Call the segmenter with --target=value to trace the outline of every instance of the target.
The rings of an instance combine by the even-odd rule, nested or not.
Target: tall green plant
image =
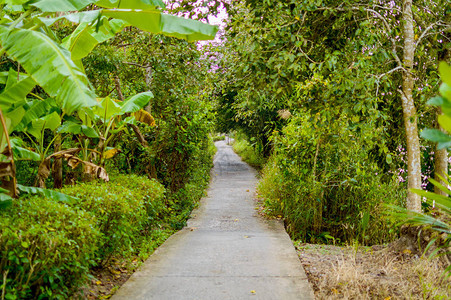
[[[425,199],[429,207],[429,212],[423,213],[408,210],[400,207],[392,206],[393,214],[403,224],[408,224],[414,226],[423,226],[439,233],[431,240],[425,250],[428,250],[435,242],[439,246],[430,254],[430,258],[442,255],[450,255],[449,249],[451,240],[451,197],[451,191],[449,187],[451,186],[451,177],[447,174],[438,174],[441,180],[445,185],[433,179],[429,179],[432,184],[440,189],[446,195],[442,195],[418,189],[411,190]],[[428,140],[438,143],[438,148],[451,148],[451,66],[443,62],[439,65],[439,71],[443,82],[440,87],[441,96],[438,96],[429,100],[429,104],[441,107],[444,114],[438,117],[439,124],[447,131],[447,134],[437,129],[426,129],[422,131],[421,136]],[[449,264],[445,271],[447,277],[451,276],[451,267]]]
[[[18,74],[15,84],[8,84],[0,97],[0,103],[6,105],[1,108],[6,120],[20,121],[24,116],[24,109],[19,105],[30,89],[38,85],[56,102],[61,118],[83,108],[99,106],[95,94],[91,89],[81,61],[96,45],[113,37],[126,26],[135,26],[146,31],[168,35],[192,41],[203,39],[213,39],[218,28],[201,22],[165,14],[161,11],[166,7],[160,0],[150,1],[126,0],[121,1],[109,0],[75,0],[71,1],[35,0],[0,0],[1,13],[0,18],[0,55],[6,53],[10,58],[18,62],[27,75]],[[50,27],[62,19],[79,24],[75,31],[61,42]],[[12,128],[5,122],[3,135],[8,135]],[[2,149],[7,139],[3,139]],[[44,120],[48,116],[41,116]],[[59,16],[55,17],[56,12]]]

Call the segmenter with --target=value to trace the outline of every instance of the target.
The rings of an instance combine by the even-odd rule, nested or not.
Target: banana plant
[[[54,99],[62,115],[72,115],[77,111],[98,106],[95,93],[91,89],[81,61],[98,44],[111,38],[125,27],[134,26],[146,31],[163,34],[192,41],[211,39],[215,37],[218,28],[201,22],[182,18],[163,13],[166,4],[160,0],[70,0],[66,1],[54,0],[0,0],[0,56],[4,54],[19,63],[26,73],[7,77],[6,87],[0,94],[0,117],[2,124],[0,131],[0,149],[8,148],[7,157],[9,164],[5,165],[12,170],[9,174],[13,176],[15,171],[9,139],[9,134],[25,115],[25,98],[36,85],[40,86],[50,98]],[[63,18],[70,22],[79,24],[76,30],[61,42],[52,31],[52,25]],[[10,195],[16,195],[16,187],[9,187]],[[41,157],[47,151],[40,147]],[[4,78],[4,74],[0,74],[0,82]],[[85,10],[88,6],[93,10]],[[45,119],[44,124],[50,119]],[[11,80],[15,77],[16,81]]]
[[[105,159],[111,157],[111,153],[115,153],[118,151],[113,149],[108,150],[108,146],[115,136],[117,134],[126,128],[127,124],[135,124],[137,120],[133,114],[138,113],[143,114],[142,109],[149,103],[150,99],[154,97],[152,92],[143,92],[130,97],[124,101],[117,101],[107,97],[99,100],[101,105],[91,110],[84,110],[80,111],[79,116],[81,120],[84,120],[84,123],[91,126],[96,132],[99,138],[98,150],[99,154],[98,165],[103,166],[105,162]],[[62,129],[61,132],[69,132],[68,129]],[[79,130],[75,126],[72,130]]]

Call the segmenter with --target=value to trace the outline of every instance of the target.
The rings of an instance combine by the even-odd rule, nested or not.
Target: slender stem
[[[15,167],[13,154],[12,151],[11,144],[8,131],[3,113],[1,109],[0,110],[0,118],[4,132],[6,138],[8,151],[8,155],[9,155],[8,159],[10,159],[11,169],[11,175],[13,183],[12,190],[10,190],[11,196],[13,197],[17,197],[16,186],[16,179],[15,175],[16,171]]]
[[[31,30],[33,31],[41,27],[43,25],[39,24],[37,24],[33,26],[28,29]]]
[[[35,93],[31,93],[30,91],[30,95],[31,95],[42,101],[46,100],[36,94]]]
[[[34,9],[30,9],[24,13],[18,18],[9,26],[8,30],[12,30],[16,25],[27,17],[32,14],[33,10]]]
[[[52,140],[50,142],[46,148],[44,152],[44,159],[46,156],[48,151],[57,137],[61,135],[60,134],[56,134]]]
[[[38,144],[36,143],[26,131],[23,131],[23,132],[29,139],[34,145],[37,150],[38,150],[38,154],[40,154],[41,151]]]

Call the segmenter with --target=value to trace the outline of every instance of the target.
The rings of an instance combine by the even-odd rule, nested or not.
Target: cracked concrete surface
[[[253,198],[257,182],[255,170],[244,163],[224,141],[216,143],[218,150],[214,160],[213,176],[207,196],[201,202],[199,208],[192,213],[187,227],[170,237],[117,292],[111,299],[191,299],[195,300],[212,299],[314,299],[313,292],[290,239],[286,233],[281,222],[273,220],[264,220],[256,214],[255,205]]]

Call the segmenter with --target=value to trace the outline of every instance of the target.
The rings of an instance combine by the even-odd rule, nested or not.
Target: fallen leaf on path
[[[257,292],[254,290],[249,291],[253,294],[255,294]]]

